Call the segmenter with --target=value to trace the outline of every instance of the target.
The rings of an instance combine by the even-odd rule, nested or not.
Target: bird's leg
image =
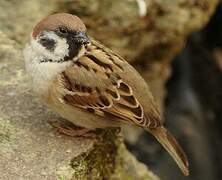
[[[89,129],[82,127],[75,126],[75,125],[68,122],[60,121],[49,121],[49,123],[52,127],[56,128],[56,129],[59,133],[67,135],[73,137],[92,137],[92,138],[96,136],[91,129]]]

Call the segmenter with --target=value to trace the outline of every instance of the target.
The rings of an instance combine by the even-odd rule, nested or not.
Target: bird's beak
[[[86,44],[90,43],[90,40],[88,36],[87,36],[85,32],[79,32],[74,36],[74,40],[79,43],[82,44]]]

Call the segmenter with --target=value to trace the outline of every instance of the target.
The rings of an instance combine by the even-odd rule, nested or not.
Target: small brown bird
[[[98,128],[119,127],[125,124],[132,124],[142,128],[149,132],[158,140],[174,159],[184,174],[188,176],[188,161],[186,156],[182,149],[171,134],[161,124],[159,112],[151,94],[148,86],[138,72],[121,57],[91,38],[86,35],[86,28],[82,21],[76,16],[64,13],[58,13],[45,18],[36,25],[33,31],[31,38],[24,51],[24,55],[26,63],[26,68],[32,77],[33,83],[33,89],[50,108],[72,123],[90,130]]]

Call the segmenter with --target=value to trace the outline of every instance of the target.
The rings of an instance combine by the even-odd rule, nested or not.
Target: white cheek
[[[44,37],[54,40],[56,42],[54,51],[50,51],[48,50],[38,42],[37,41],[36,39],[32,38],[31,39],[30,45],[32,49],[32,50],[35,54],[35,57],[39,56],[38,57],[39,60],[50,59],[54,61],[58,61],[62,59],[64,59],[65,56],[68,56],[69,52],[69,47],[67,42],[65,38],[62,38],[58,36],[53,32],[45,32],[43,36]]]
[[[68,56],[69,52],[69,47],[66,39],[64,37],[63,39],[59,38],[58,40],[57,38],[56,48],[54,50],[54,54],[62,59],[66,56]]]

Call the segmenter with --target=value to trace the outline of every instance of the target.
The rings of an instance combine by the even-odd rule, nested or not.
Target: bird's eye
[[[64,27],[61,27],[58,29],[59,33],[64,35],[68,34],[68,30]]]

